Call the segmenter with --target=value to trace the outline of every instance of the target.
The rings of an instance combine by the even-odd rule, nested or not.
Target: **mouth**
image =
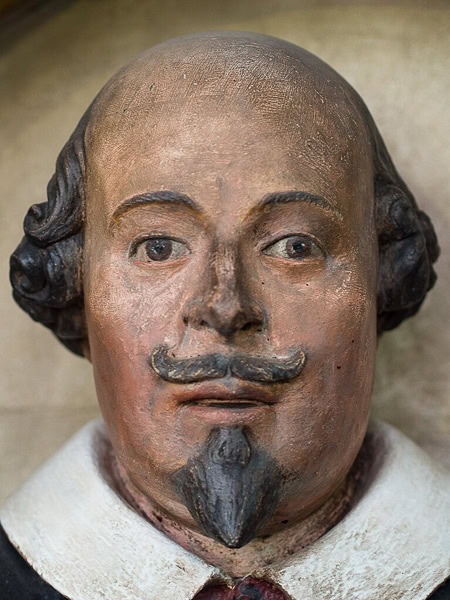
[[[231,381],[227,381],[226,384],[218,382],[205,384],[196,385],[193,389],[178,393],[177,401],[180,406],[188,407],[207,410],[210,409],[217,410],[240,411],[259,409],[265,408],[276,403],[273,393],[269,393],[267,389],[261,389],[257,386],[245,385]]]
[[[191,405],[208,408],[239,410],[261,407],[262,406],[266,406],[266,403],[256,401],[244,400],[246,399],[229,401],[224,399],[213,398],[211,399],[203,399],[195,401],[190,402]]]

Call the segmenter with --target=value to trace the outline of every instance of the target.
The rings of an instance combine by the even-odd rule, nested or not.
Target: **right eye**
[[[186,244],[169,238],[155,237],[141,241],[135,249],[133,257],[136,260],[143,262],[160,262],[179,259],[189,254],[190,252]]]

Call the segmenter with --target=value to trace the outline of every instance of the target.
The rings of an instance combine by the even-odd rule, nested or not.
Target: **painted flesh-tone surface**
[[[127,505],[110,485],[110,478],[102,466],[104,454],[108,444],[103,424],[95,421],[87,426],[6,502],[0,512],[0,519],[12,543],[46,581],[71,600],[108,600],[173,598],[189,600],[209,581],[232,583],[222,572],[186,551],[157,530]],[[398,431],[381,423],[372,423],[369,433],[376,458],[371,478],[361,498],[341,522],[319,540],[290,559],[255,573],[255,576],[273,581],[295,600],[425,600],[450,574],[450,541],[447,534],[450,527],[450,476]]]
[[[83,277],[86,323],[90,339],[84,350],[92,361],[99,402],[116,456],[126,473],[129,492],[147,500],[139,504],[149,517],[155,511],[175,524],[170,535],[181,544],[187,543],[179,531],[189,531],[189,547],[238,577],[250,564],[254,567],[269,550],[274,558],[286,549],[287,539],[277,547],[256,549],[247,543],[238,553],[227,552],[219,542],[202,536],[202,529],[173,484],[172,475],[195,458],[216,428],[242,428],[256,448],[272,458],[284,474],[276,510],[262,521],[257,534],[271,534],[303,520],[337,492],[358,453],[367,424],[373,379],[376,342],[376,292],[378,253],[373,206],[373,160],[366,117],[356,105],[351,88],[323,62],[290,43],[254,34],[223,32],[175,39],[155,47],[125,67],[107,85],[92,106],[85,138],[87,171]],[[172,361],[220,355],[231,360],[231,376],[198,379],[196,372],[182,382],[164,378],[151,359],[161,348],[170,347]],[[300,376],[269,385],[232,368],[249,355],[278,365],[302,353],[307,355]],[[173,241],[167,261],[152,261],[147,245],[156,238]],[[296,262],[287,253],[290,239],[306,249]]]

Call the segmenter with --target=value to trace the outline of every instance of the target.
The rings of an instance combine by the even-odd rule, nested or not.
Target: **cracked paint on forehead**
[[[268,36],[235,32],[223,32],[213,37],[206,35],[187,36],[166,42],[151,49],[133,61],[110,80],[94,102],[86,139],[88,162],[92,179],[101,179],[119,163],[127,177],[132,177],[135,168],[132,153],[145,154],[157,153],[162,169],[165,163],[182,159],[192,148],[194,133],[201,130],[207,152],[220,154],[224,151],[214,140],[226,135],[237,114],[246,120],[249,153],[261,144],[261,151],[270,144],[282,144],[288,164],[302,163],[302,167],[320,173],[326,186],[326,179],[344,178],[356,170],[371,175],[371,162],[365,120],[355,105],[355,92],[337,73],[319,59],[299,47]],[[176,137],[177,145],[170,143]]]

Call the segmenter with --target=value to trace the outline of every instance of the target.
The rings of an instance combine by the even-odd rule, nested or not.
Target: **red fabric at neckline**
[[[197,593],[193,600],[287,600],[287,598],[280,588],[268,581],[263,580],[250,577],[246,577],[238,583],[235,587],[231,588],[223,584],[215,584],[207,586]]]

